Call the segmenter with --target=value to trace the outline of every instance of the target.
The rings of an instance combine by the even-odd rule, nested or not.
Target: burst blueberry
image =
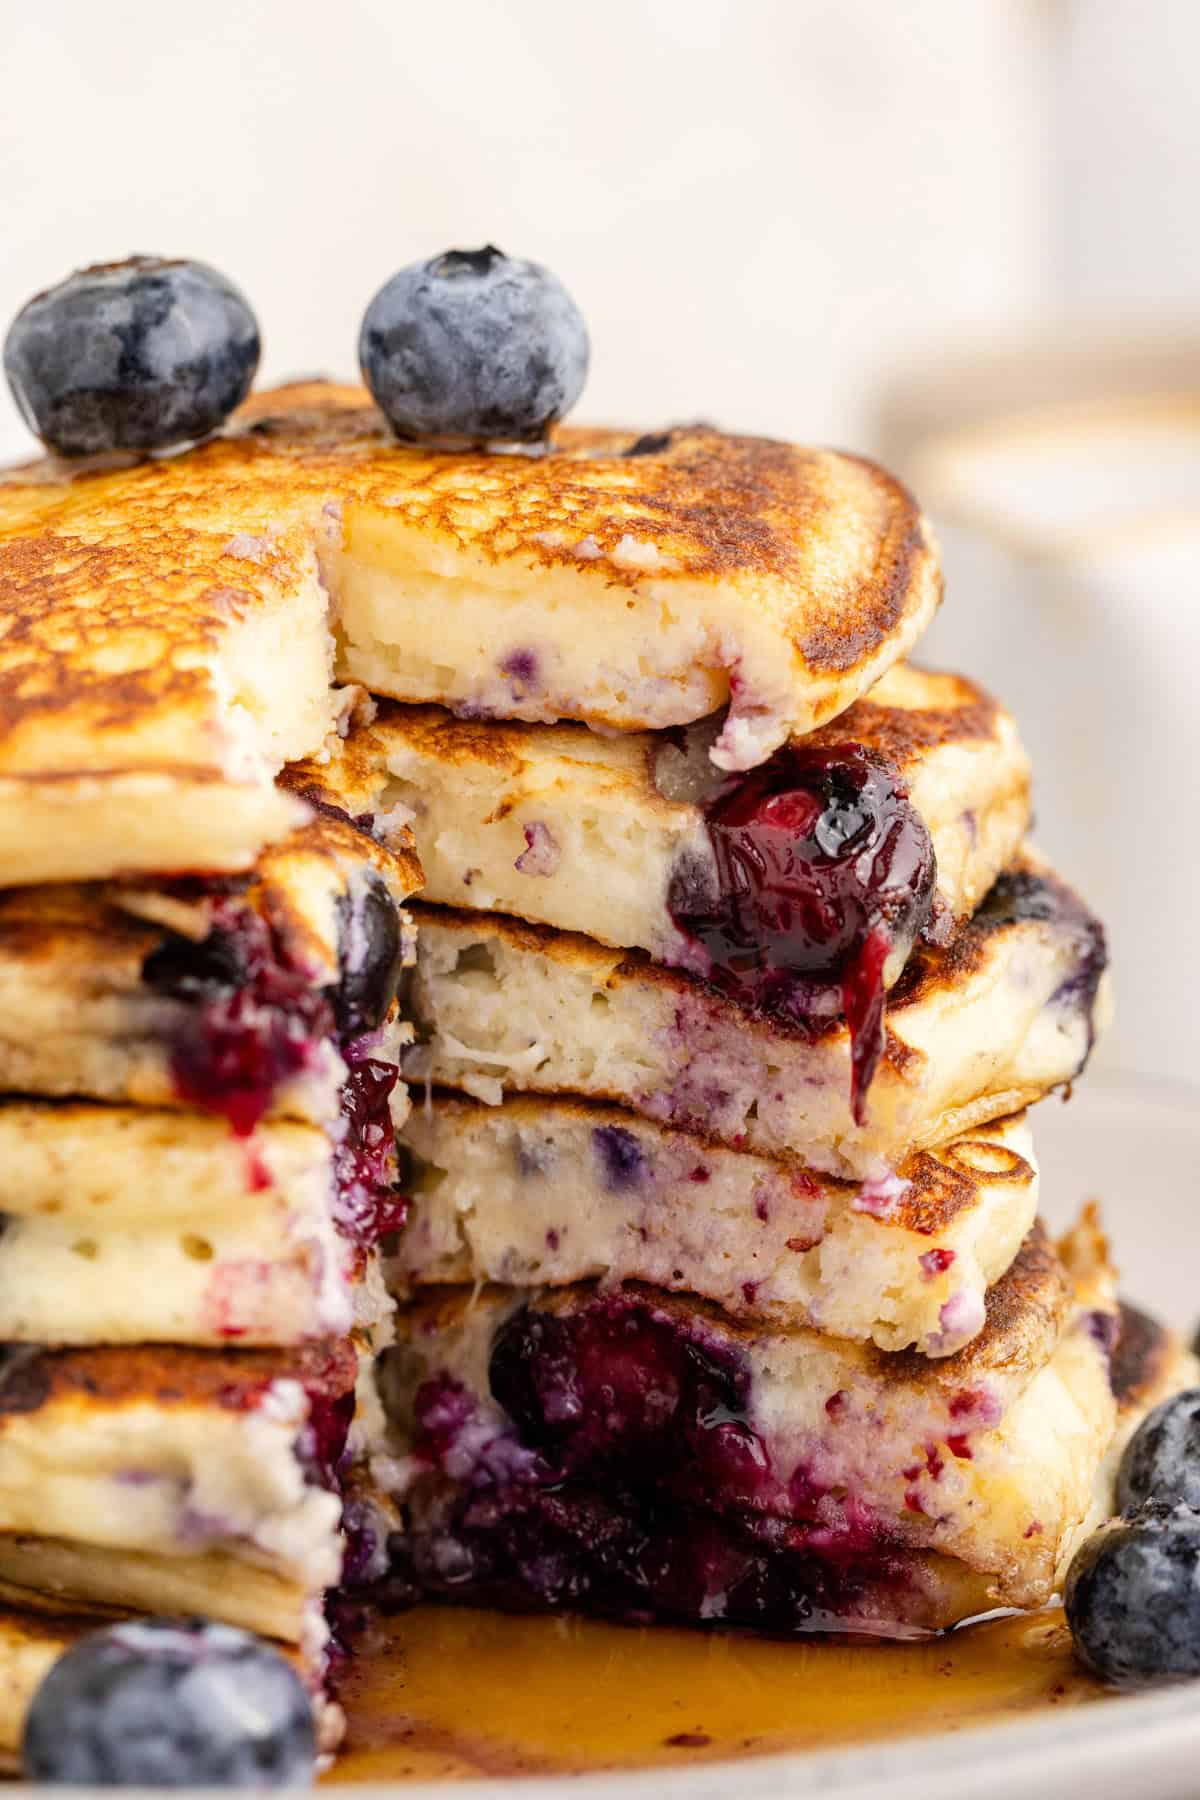
[[[1077,1553],[1066,1579],[1064,1602],[1077,1653],[1092,1671],[1110,1682],[1133,1685],[1164,1678],[1200,1676],[1200,1515],[1188,1507],[1150,1503],[1129,1518],[1115,1521],[1094,1534]]]
[[[510,258],[490,244],[477,251],[452,250],[402,269],[379,290],[366,310],[360,334],[359,357],[364,380],[395,431],[404,438],[448,442],[537,441],[575,403],[583,387],[589,360],[588,334],[581,313],[557,277],[537,263]]]
[[[70,1785],[169,1787],[208,1786],[290,1787],[311,1781],[315,1746],[312,1708],[298,1674],[278,1652],[236,1628],[201,1620],[144,1619],[117,1624],[86,1636],[55,1663],[35,1694],[24,1729],[23,1762],[28,1778]]]
[[[261,343],[256,318],[242,294],[219,272],[201,263],[136,256],[124,262],[84,268],[29,301],[11,325],[4,348],[5,373],[27,424],[48,446],[66,456],[120,451],[145,452],[200,438],[214,431],[247,395],[258,363]]]

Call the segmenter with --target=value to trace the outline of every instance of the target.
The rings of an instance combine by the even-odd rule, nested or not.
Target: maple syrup
[[[338,1693],[349,1717],[347,1743],[327,1781],[401,1781],[613,1770],[850,1745],[977,1726],[1051,1707],[1094,1703],[1110,1692],[1076,1665],[1061,1609],[991,1619],[918,1644],[779,1640],[663,1628],[639,1629],[574,1618],[518,1617],[467,1609],[421,1607],[371,1626],[342,1675]]]

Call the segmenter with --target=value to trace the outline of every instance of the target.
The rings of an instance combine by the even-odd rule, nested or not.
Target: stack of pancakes
[[[996,1602],[1038,1603],[1105,1493],[1105,1470],[1119,1432],[1180,1374],[1175,1346],[1145,1322],[1123,1331],[1102,1240],[1091,1222],[1056,1249],[1036,1222],[1037,1176],[1024,1107],[1079,1073],[1104,1012],[1103,936],[1080,902],[1027,847],[1028,771],[1010,718],[972,683],[903,663],[940,597],[936,548],[907,493],[865,462],[691,427],[653,437],[566,430],[538,457],[428,452],[396,445],[360,391],[313,383],[261,396],[204,446],[134,465],[35,465],[0,482],[0,1595],[0,1745],[13,1745],[31,1684],[82,1622],[113,1609],[212,1613],[289,1644],[318,1685],[328,1657],[327,1589],[402,1578],[427,1595],[715,1621],[904,1631],[943,1625]],[[685,922],[722,897],[712,806],[788,756],[854,766],[894,810],[900,844],[919,845],[920,916],[890,915],[860,952],[861,988],[824,979],[753,1000]],[[392,1129],[401,1126],[409,1176],[399,1189]]]
[[[393,1311],[379,1270],[378,1237],[402,1221],[393,1133],[407,1112],[396,987],[413,938],[404,904],[420,873],[405,833],[382,845],[330,787],[324,808],[307,807],[276,781],[285,763],[340,741],[358,696],[333,686],[333,642],[316,558],[317,521],[283,516],[199,475],[187,456],[128,468],[69,470],[43,463],[0,484],[0,1602],[0,1747],[14,1748],[32,1682],[82,1624],[115,1610],[208,1614],[255,1630],[288,1646],[319,1693],[328,1658],[327,1589],[380,1575],[395,1511],[370,1480],[370,1449],[382,1428],[371,1375]],[[324,1710],[324,1740],[336,1733],[336,1712]]]
[[[936,544],[908,493],[865,462],[688,427],[652,438],[565,432],[540,459],[411,456],[409,479],[364,491],[369,459],[346,420],[340,450],[354,470],[328,575],[339,601],[344,670],[392,700],[343,744],[336,777],[358,811],[411,824],[426,879],[409,1009],[420,1036],[404,1065],[419,1093],[405,1130],[410,1216],[388,1262],[401,1313],[383,1378],[406,1526],[401,1555],[419,1592],[452,1599],[798,1629],[834,1625],[887,1633],[942,1627],[989,1606],[1043,1602],[1080,1534],[1102,1509],[1118,1419],[1179,1374],[1165,1340],[1111,1377],[1120,1319],[1104,1243],[1092,1219],[1055,1247],[1037,1221],[1037,1170],[1025,1108],[1081,1071],[1107,1010],[1103,932],[1071,890],[1027,846],[1030,773],[1011,718],[973,683],[903,661],[941,597]],[[814,763],[868,767],[899,823],[858,874],[925,844],[931,885],[919,918],[878,921],[881,1022],[842,979],[743,978],[753,944],[722,966],[695,918],[718,908],[732,861],[715,823],[732,796]],[[320,770],[290,773],[297,792],[320,795]]]

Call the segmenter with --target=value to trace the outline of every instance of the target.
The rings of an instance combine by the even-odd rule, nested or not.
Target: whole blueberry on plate
[[[260,336],[255,316],[242,294],[219,272],[199,262],[134,257],[122,262],[84,268],[29,301],[11,324],[4,348],[5,373],[26,423],[52,449],[67,457],[113,451],[148,452],[202,437],[215,430],[247,395],[260,357]]]
[[[1078,1655],[1093,1672],[1110,1682],[1133,1685],[1158,1679],[1200,1676],[1200,1515],[1188,1507],[1150,1504],[1130,1517],[1113,1521],[1087,1540],[1073,1559],[1065,1584],[1064,1605]]]
[[[1200,1389],[1191,1389],[1168,1398],[1150,1413],[1132,1437],[1122,1458],[1117,1481],[1117,1506],[1123,1513],[1133,1510],[1152,1500],[1170,1504],[1181,1502],[1200,1511]]]
[[[57,1660],[36,1692],[24,1727],[23,1766],[28,1778],[69,1785],[204,1786],[293,1786],[311,1781],[315,1748],[312,1709],[298,1674],[276,1650],[234,1627],[200,1620],[143,1619],[116,1624],[88,1635]]]
[[[358,354],[364,379],[395,432],[405,438],[440,442],[537,441],[574,404],[583,387],[589,360],[588,334],[581,313],[557,277],[537,263],[510,258],[491,245],[475,251],[452,250],[402,269],[380,289],[364,313]]]

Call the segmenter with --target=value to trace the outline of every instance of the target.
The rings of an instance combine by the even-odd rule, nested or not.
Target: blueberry
[[[4,348],[5,372],[26,424],[51,448],[68,457],[114,450],[144,452],[202,437],[216,429],[246,396],[259,361],[260,341],[256,319],[244,297],[223,275],[203,264],[138,256],[124,262],[83,268],[28,302],[11,325]]]
[[[88,1635],[58,1660],[37,1690],[25,1724],[23,1765],[28,1778],[72,1785],[133,1785],[149,1787],[295,1785],[311,1781],[315,1742],[312,1708],[298,1675],[278,1652],[236,1628],[201,1620],[144,1619],[117,1624]]]
[[[1117,1520],[1097,1532],[1082,1546],[1070,1567],[1063,1598],[1078,1655],[1094,1673],[1114,1683],[1132,1684],[1161,1678],[1200,1676],[1200,1515],[1187,1507],[1150,1504],[1130,1518]]]
[[[372,869],[360,893],[342,898],[338,903],[340,980],[331,997],[338,1030],[345,1036],[357,1036],[380,1027],[396,995],[400,975],[403,944],[397,908],[383,879]]]
[[[582,389],[588,368],[589,340],[583,317],[558,279],[539,264],[511,259],[491,245],[477,251],[452,251],[402,269],[381,288],[367,308],[360,333],[359,356],[364,379],[396,433],[404,438],[478,442],[538,440],[573,405]]]
[[[1171,1504],[1180,1502],[1200,1511],[1200,1388],[1173,1395],[1153,1410],[1140,1426],[1125,1449],[1117,1479],[1117,1505],[1121,1512],[1131,1512],[1150,1500]]]

